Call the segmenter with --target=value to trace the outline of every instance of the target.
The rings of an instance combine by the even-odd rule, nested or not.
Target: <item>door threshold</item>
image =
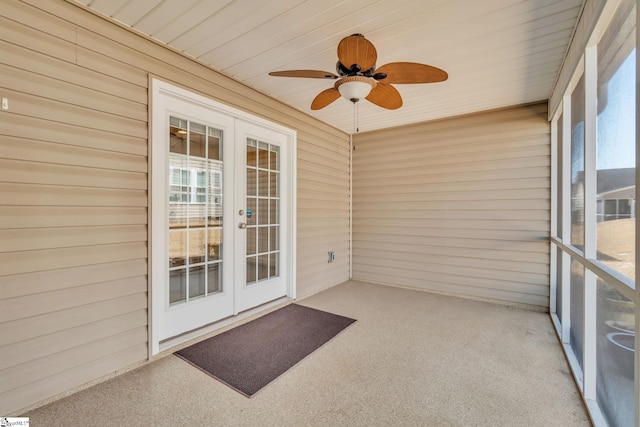
[[[216,322],[165,340],[159,343],[159,352],[153,356],[153,359],[164,357],[166,355],[174,352],[215,335],[221,331],[219,330],[231,326],[235,326],[243,321],[253,317],[257,317],[275,309],[280,308],[294,301],[294,299],[287,297],[282,297],[259,306],[242,312],[236,315],[225,318]]]

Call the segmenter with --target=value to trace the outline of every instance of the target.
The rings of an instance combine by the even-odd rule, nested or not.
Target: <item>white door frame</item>
[[[289,250],[288,259],[282,263],[284,272],[287,277],[286,296],[292,299],[296,297],[296,168],[297,158],[296,149],[297,135],[296,131],[181,88],[150,76],[150,107],[149,170],[148,189],[149,199],[148,242],[149,278],[148,283],[149,359],[160,352],[160,330],[162,310],[164,306],[164,292],[154,292],[154,282],[164,285],[166,272],[162,261],[166,251],[166,239],[152,237],[163,236],[167,232],[164,228],[164,221],[154,221],[154,216],[166,211],[166,197],[161,196],[166,190],[165,173],[153,173],[155,159],[166,155],[164,144],[156,145],[153,141],[164,141],[166,131],[165,122],[166,109],[158,107],[159,99],[169,100],[173,99],[192,103],[239,120],[250,123],[285,134],[287,138],[287,145],[290,156],[282,159],[289,171],[289,185],[281,188],[288,198],[288,222],[280,227],[287,227],[288,238],[286,244]]]

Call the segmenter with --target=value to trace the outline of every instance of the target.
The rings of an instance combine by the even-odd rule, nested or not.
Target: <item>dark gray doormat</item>
[[[230,330],[181,350],[174,354],[248,397],[254,394],[315,350],[327,342],[356,320],[295,304],[291,304]]]

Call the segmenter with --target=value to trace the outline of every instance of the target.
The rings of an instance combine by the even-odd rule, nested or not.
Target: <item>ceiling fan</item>
[[[402,96],[391,84],[406,84],[439,82],[447,80],[448,75],[445,71],[429,65],[410,62],[393,62],[376,68],[377,53],[374,45],[361,34],[354,34],[342,39],[338,45],[337,51],[338,61],[336,67],[336,74],[330,72],[314,70],[293,70],[269,72],[270,76],[332,79],[336,80],[334,86],[319,93],[312,102],[311,110],[319,110],[329,105],[341,96],[355,103],[364,98],[376,105],[391,110],[402,107]]]

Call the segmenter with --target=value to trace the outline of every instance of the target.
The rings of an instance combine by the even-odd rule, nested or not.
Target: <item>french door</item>
[[[274,295],[286,295],[286,277],[281,270],[283,243],[287,241],[287,229],[280,226],[281,222],[288,223],[288,211],[282,208],[288,204],[287,195],[281,191],[283,182],[282,157],[287,157],[286,135],[244,122],[237,127],[237,138],[243,142],[236,145],[237,157],[243,160],[243,173],[238,174],[236,193],[238,210],[238,225],[236,229],[239,255],[236,260],[237,306],[239,311],[260,305],[273,299]]]
[[[151,174],[152,183],[151,230],[152,354],[158,353],[160,342],[284,296],[294,296],[293,272],[292,157],[292,143],[295,135],[268,123],[239,116],[237,112],[214,102],[163,83],[154,81],[154,104],[152,133]]]

